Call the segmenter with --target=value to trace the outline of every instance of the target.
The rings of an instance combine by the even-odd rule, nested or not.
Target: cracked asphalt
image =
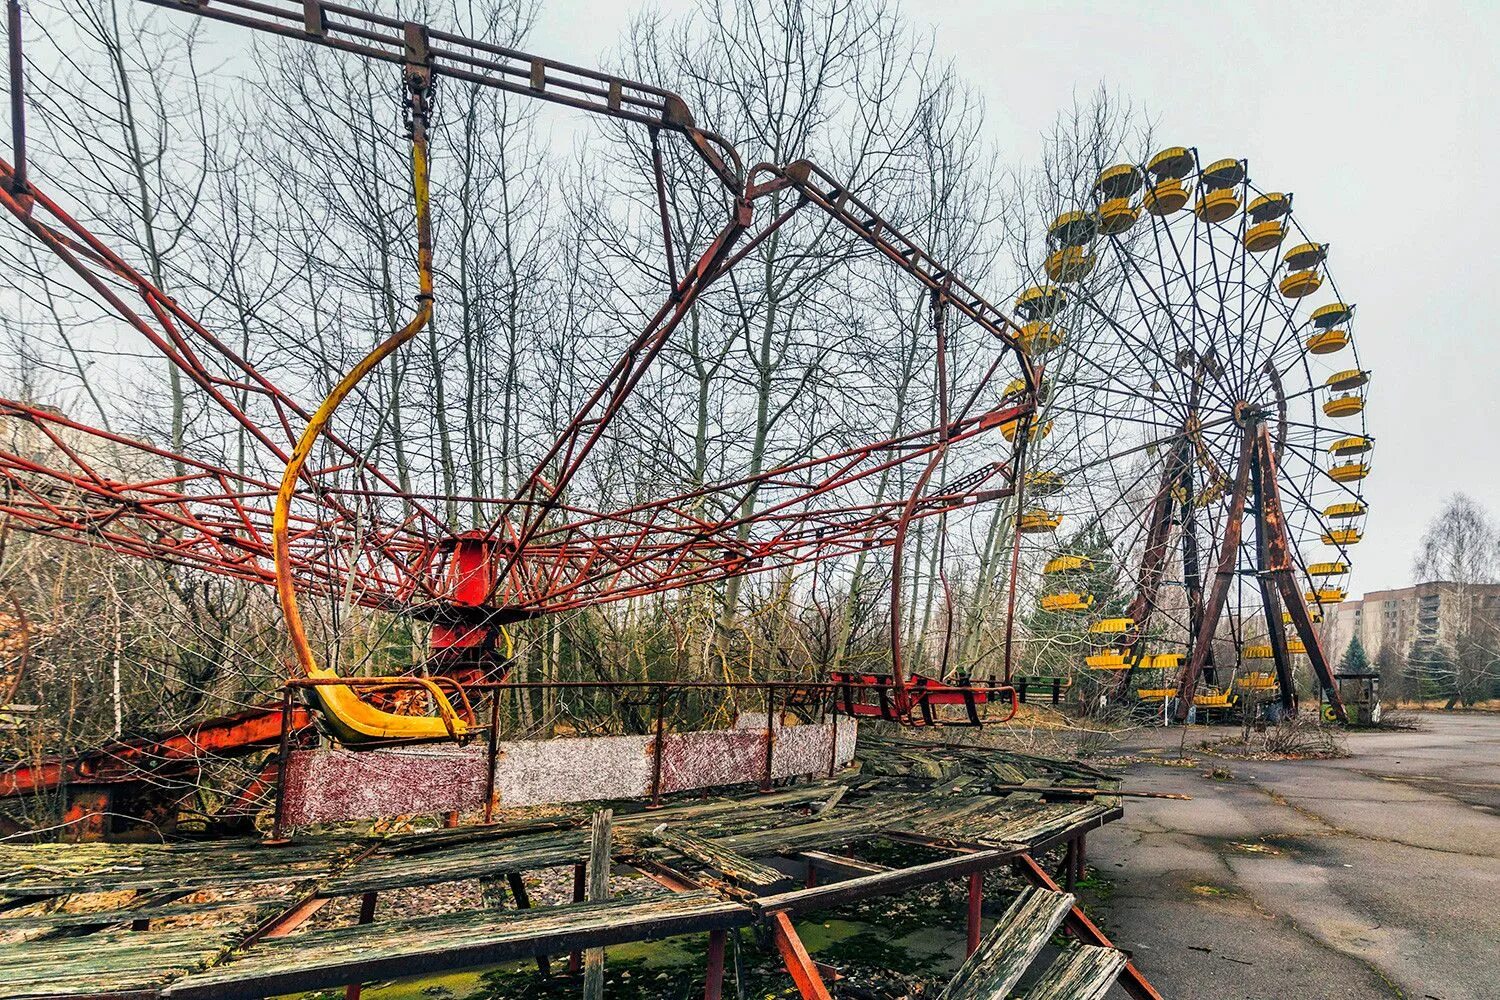
[[[1347,759],[1319,761],[1230,761],[1193,751],[1199,741],[1233,731],[1193,726],[1185,743],[1196,768],[1136,762],[1127,769],[1127,789],[1187,793],[1192,802],[1129,798],[1124,819],[1089,836],[1089,860],[1103,877],[1085,904],[1166,997],[1199,1000],[1282,1000],[1403,997],[1409,1000],[1495,1000],[1500,997],[1500,714],[1421,714],[1422,731],[1350,734]],[[1126,749],[1167,759],[1177,756],[1181,729],[1132,734]]]

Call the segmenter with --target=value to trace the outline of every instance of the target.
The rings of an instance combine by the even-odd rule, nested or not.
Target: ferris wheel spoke
[[[1127,284],[1140,316],[1147,317],[1154,315],[1153,309],[1148,308],[1128,275],[1133,274],[1147,285],[1148,291],[1159,313],[1165,317],[1174,334],[1174,345],[1177,349],[1172,358],[1161,358],[1169,372],[1180,372],[1179,359],[1184,349],[1180,324],[1170,306],[1170,300],[1164,300],[1150,282],[1144,271],[1129,250],[1120,247],[1120,255],[1127,265]],[[1220,373],[1212,367],[1204,367],[1213,378],[1215,383],[1228,394],[1232,395],[1232,390],[1225,386]],[[1189,337],[1185,349],[1191,354],[1194,362],[1199,359],[1193,340]],[[1197,379],[1198,384],[1204,388],[1209,388]],[[1122,332],[1122,336],[1129,336],[1128,332]],[[1189,380],[1193,380],[1193,375],[1188,375]]]

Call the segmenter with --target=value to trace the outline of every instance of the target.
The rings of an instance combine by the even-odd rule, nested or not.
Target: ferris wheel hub
[[[1239,400],[1234,403],[1233,410],[1233,420],[1238,426],[1248,429],[1253,427],[1265,419],[1269,411],[1265,406],[1245,400]]]

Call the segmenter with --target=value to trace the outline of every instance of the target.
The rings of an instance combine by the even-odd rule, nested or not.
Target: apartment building
[[[1500,619],[1500,584],[1460,584],[1444,581],[1433,581],[1398,589],[1368,592],[1360,599],[1348,601],[1326,608],[1321,634],[1323,645],[1330,659],[1337,662],[1356,633],[1372,662],[1388,645],[1403,659],[1415,650],[1419,652],[1447,645],[1460,628],[1466,614],[1476,613]]]

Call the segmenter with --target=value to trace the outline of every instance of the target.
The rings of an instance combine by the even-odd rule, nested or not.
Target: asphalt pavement
[[[1349,734],[1347,759],[1296,761],[1227,760],[1195,751],[1197,742],[1229,734],[1231,730],[1190,727],[1184,747],[1194,766],[1175,766],[1183,730],[1149,730],[1130,735],[1121,752],[1132,753],[1126,788],[1192,794],[1192,802],[1130,798],[1124,819],[1089,836],[1089,861],[1098,871],[1089,905],[1119,946],[1131,950],[1142,969],[1168,1000],[1285,1000],[1401,997],[1410,1000],[1497,1000],[1500,996],[1500,713],[1418,715],[1421,731]]]

